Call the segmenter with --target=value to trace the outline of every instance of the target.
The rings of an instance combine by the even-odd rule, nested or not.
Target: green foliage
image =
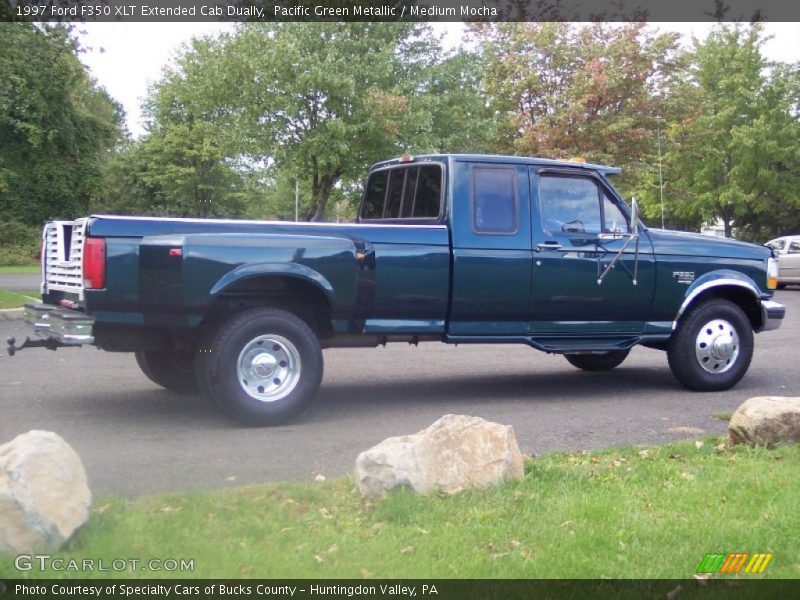
[[[564,23],[511,23],[472,26],[484,60],[486,93],[503,121],[498,142],[501,151],[564,158],[576,157],[625,167],[620,183],[621,191],[640,195],[645,218],[660,222],[662,180],[667,227],[698,230],[703,223],[721,218],[729,237],[735,224],[739,237],[758,240],[800,229],[798,89],[798,66],[768,64],[759,53],[763,42],[760,26],[720,26],[691,53],[677,51],[675,35],[652,35],[642,23],[578,25]],[[659,174],[659,161],[663,167],[663,179]]]
[[[86,212],[90,199],[100,191],[100,165],[104,156],[117,140],[120,133],[121,110],[89,76],[77,57],[78,48],[71,37],[71,29],[63,26],[36,26],[26,23],[0,23],[0,220],[15,220],[37,225],[47,218],[75,216]]]
[[[248,169],[236,163],[241,147],[228,134],[233,131],[224,109],[224,97],[232,97],[229,89],[221,96],[216,95],[216,82],[219,75],[219,41],[208,39],[196,39],[177,60],[174,67],[166,68],[160,81],[153,87],[144,107],[149,123],[149,133],[138,140],[125,144],[109,162],[105,170],[104,179],[108,194],[96,208],[104,212],[199,217],[223,216],[229,217],[244,216],[252,199],[253,191],[248,184]]]
[[[202,198],[191,204],[198,215],[207,195],[215,195],[224,214],[232,214],[224,199],[233,195],[245,205],[246,215],[294,218],[295,189],[300,189],[300,219],[321,220],[332,203],[329,219],[352,217],[365,173],[373,162],[408,152],[490,149],[491,141],[490,116],[478,93],[479,77],[474,58],[463,54],[445,57],[429,29],[414,24],[380,23],[284,23],[244,25],[236,34],[195,41],[155,87],[147,105],[151,131],[141,146],[168,146],[151,157],[141,148],[138,158],[114,165],[110,186],[126,195],[130,189],[145,204],[179,208],[181,198]],[[133,182],[131,172],[139,174]]]
[[[683,111],[674,113],[665,128],[664,168],[670,220],[698,227],[701,223],[721,219],[728,237],[736,226],[739,237],[759,241],[797,229],[800,225],[800,187],[800,158],[798,144],[800,133],[797,106],[798,75],[796,66],[772,65],[763,58],[760,48],[764,41],[760,25],[745,26],[720,26],[703,42],[697,44],[690,70],[677,96]]]
[[[408,24],[369,23],[327,24],[323,23],[288,23],[247,25],[226,49],[227,76],[235,79],[224,84],[239,91],[229,112],[244,116],[238,122],[254,134],[241,136],[254,140],[254,156],[274,159],[276,166],[307,185],[310,193],[304,219],[319,220],[324,214],[329,197],[343,176],[363,172],[368,164],[408,146],[405,125],[410,116],[409,81],[403,77],[414,70],[402,60],[416,64],[410,53],[408,44],[416,26]]]
[[[110,160],[105,170],[107,198],[93,205],[92,210],[108,213],[195,217],[226,216],[243,216],[247,202],[246,191],[242,189],[243,176],[229,165],[212,136],[207,135],[207,128],[203,122],[189,124],[168,123],[141,139],[130,143]]]
[[[420,83],[414,85],[426,93],[410,93],[415,105],[414,117],[408,121],[409,137],[413,141],[407,151],[413,153],[429,152],[476,153],[491,153],[497,151],[500,128],[493,109],[486,101],[483,92],[482,59],[478,54],[462,49],[449,56],[443,56],[441,48],[436,44],[428,43],[428,63],[423,70],[415,66]]]
[[[664,98],[668,96],[684,60],[678,49],[675,34],[654,36],[643,23],[596,23],[588,26],[566,23],[504,23],[473,26],[473,35],[481,45],[486,92],[502,123],[500,149],[514,153],[555,158],[582,158],[592,162],[624,165],[629,175],[650,162],[652,149],[651,133],[658,117],[664,110]]]
[[[39,261],[39,251],[41,243],[40,233],[38,228],[26,225],[17,221],[0,221],[0,265],[15,266],[33,265]]]
[[[797,65],[770,65],[761,55],[762,34],[759,26],[720,26],[691,52],[680,51],[674,34],[657,35],[641,23],[512,23],[472,25],[470,44],[448,54],[427,26],[410,23],[291,23],[246,23],[234,32],[190,42],[163,73],[145,102],[149,132],[139,140],[119,142],[119,107],[88,77],[68,27],[0,23],[0,218],[38,226],[46,218],[76,216],[87,211],[188,216],[237,216],[294,219],[297,192],[300,219],[352,219],[368,166],[387,157],[432,152],[500,152],[586,160],[625,167],[617,184],[625,195],[638,194],[645,218],[659,223],[662,163],[666,226],[696,230],[705,222],[721,218],[728,232],[753,241],[800,230],[800,75]],[[5,260],[25,261],[29,250],[13,251],[4,248]]]

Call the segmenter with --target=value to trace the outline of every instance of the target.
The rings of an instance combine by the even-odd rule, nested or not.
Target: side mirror
[[[626,236],[626,241],[621,246],[615,255],[606,266],[602,273],[598,277],[597,282],[598,286],[602,284],[606,276],[620,259],[627,248],[633,242],[635,242],[634,263],[632,274],[625,268],[631,276],[632,283],[635,287],[638,283],[639,243],[638,226],[639,216],[639,212],[637,199],[634,195],[631,199],[630,233]],[[607,234],[600,234],[599,239],[606,239]],[[598,258],[598,264],[600,267],[600,261]]]
[[[635,235],[638,230],[639,213],[638,206],[638,201],[636,196],[633,196],[631,200],[631,220],[630,227],[631,233]]]

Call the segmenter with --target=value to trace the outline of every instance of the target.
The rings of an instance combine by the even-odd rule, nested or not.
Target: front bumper
[[[785,306],[777,302],[770,300],[761,300],[762,326],[759,331],[764,331],[773,330],[779,328],[785,315]]]
[[[71,345],[94,344],[93,330],[95,319],[83,313],[47,304],[25,304],[25,321],[32,327],[39,338],[52,339],[60,345]]]

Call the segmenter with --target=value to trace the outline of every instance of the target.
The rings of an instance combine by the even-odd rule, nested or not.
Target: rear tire
[[[156,384],[171,391],[182,394],[192,394],[198,392],[198,386],[194,373],[192,352],[146,351],[137,351],[135,354],[137,363],[145,375]]]
[[[667,351],[669,366],[675,378],[687,388],[698,391],[721,391],[729,389],[738,383],[748,370],[752,357],[754,346],[752,324],[739,306],[729,301],[720,299],[710,299],[691,308],[680,320],[677,331],[669,341]]]
[[[628,356],[630,350],[619,350],[596,354],[566,354],[565,357],[569,363],[578,368],[587,371],[598,372],[611,370],[620,365]]]
[[[246,425],[260,426],[281,424],[290,420],[304,410],[312,400],[320,385],[323,372],[323,357],[318,339],[306,322],[289,312],[278,309],[261,307],[246,310],[231,317],[211,333],[198,349],[195,360],[195,369],[201,390],[219,407]]]

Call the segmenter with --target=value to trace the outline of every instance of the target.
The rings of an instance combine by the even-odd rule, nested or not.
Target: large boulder
[[[472,487],[483,489],[502,481],[523,476],[523,459],[518,446],[513,427],[487,421],[481,418],[459,415],[445,415],[427,428],[415,434],[389,438],[360,454],[355,464],[357,484],[362,494],[371,497],[381,496],[394,487],[407,486],[424,495],[438,491],[451,494]]]
[[[19,553],[55,549],[68,539],[74,531],[87,521],[91,502],[91,495],[81,460],[71,446],[55,433],[35,430],[18,436],[10,442],[0,446],[0,550]]]
[[[800,397],[784,397],[769,396],[765,397],[753,397],[744,402],[733,414],[729,423],[729,439],[732,444],[743,443],[753,445],[763,445],[772,446],[785,442],[796,443],[800,441]]]

